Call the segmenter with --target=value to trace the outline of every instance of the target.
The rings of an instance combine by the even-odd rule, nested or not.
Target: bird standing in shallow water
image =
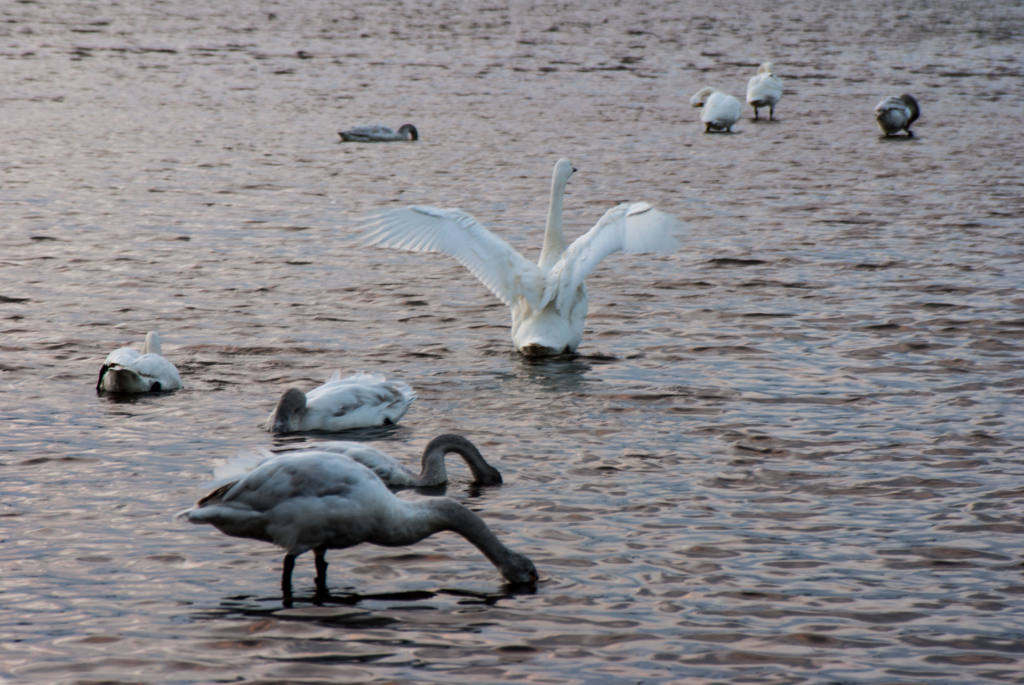
[[[139,393],[174,390],[183,387],[177,368],[160,354],[162,353],[160,338],[157,332],[151,330],[146,336],[145,342],[141,353],[129,347],[120,348],[110,353],[105,360],[99,373],[96,392],[125,393]]]
[[[875,114],[877,123],[886,136],[892,135],[904,129],[909,137],[914,137],[909,127],[919,116],[920,112],[918,104],[914,97],[908,94],[904,94],[898,97],[889,96],[882,100],[875,108]]]
[[[772,72],[772,62],[765,62],[759,66],[757,74],[748,81],[746,100],[755,110],[755,120],[758,119],[758,108],[768,107],[770,112],[769,120],[773,120],[774,108],[781,98],[783,90],[781,81]]]
[[[210,524],[228,535],[273,543],[286,551],[282,573],[282,591],[286,597],[291,595],[291,579],[296,556],[314,550],[318,593],[327,593],[325,552],[329,549],[345,549],[365,542],[388,547],[411,545],[441,531],[453,531],[477,547],[510,583],[535,583],[539,577],[531,560],[506,548],[478,516],[459,503],[443,497],[409,501],[397,498],[371,470],[341,454],[312,451],[272,458],[238,480],[219,487],[197,502],[196,506],[177,515],[196,524]]]
[[[380,211],[369,218],[363,240],[366,244],[417,252],[439,252],[456,258],[512,311],[512,340],[517,350],[528,356],[549,356],[575,352],[581,340],[588,300],[584,279],[606,256],[619,251],[630,253],[674,251],[684,227],[678,220],[644,202],[621,204],[608,210],[592,229],[566,247],[562,227],[562,211],[565,186],[575,170],[568,159],[559,159],[553,170],[550,203],[542,250],[537,265],[528,261],[502,239],[491,233],[469,214],[460,210],[418,206]]]
[[[718,131],[723,131],[731,133],[731,127],[741,118],[741,106],[738,100],[733,96],[719,91],[710,87],[705,87],[697,92],[691,99],[691,107],[702,107],[701,120],[705,125],[705,132]]]

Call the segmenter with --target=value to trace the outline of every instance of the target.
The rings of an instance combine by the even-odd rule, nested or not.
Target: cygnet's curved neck
[[[447,481],[445,458],[448,452],[456,452],[462,457],[472,473],[476,485],[494,485],[503,482],[500,473],[486,462],[472,442],[461,436],[454,434],[444,434],[432,439],[425,448],[422,458],[422,469],[418,479],[420,485],[437,485]]]
[[[557,168],[553,175],[549,208],[542,251],[538,263],[542,270],[548,271],[560,259],[566,248],[564,240],[562,220],[564,191],[567,179],[558,179]]]

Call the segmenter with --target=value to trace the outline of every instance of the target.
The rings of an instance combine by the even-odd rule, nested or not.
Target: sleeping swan
[[[678,220],[644,202],[621,204],[608,210],[592,229],[566,247],[562,227],[562,209],[565,186],[574,169],[569,159],[561,159],[554,165],[550,204],[542,250],[537,265],[530,263],[503,240],[491,233],[469,214],[459,210],[420,206],[383,210],[370,217],[362,238],[366,244],[418,252],[439,252],[454,257],[474,275],[512,311],[512,340],[517,350],[526,356],[547,356],[575,352],[581,340],[588,299],[584,280],[603,258],[617,251],[633,253],[674,251],[678,245],[677,237],[684,228]]]
[[[108,355],[100,370],[97,385],[97,392],[126,393],[139,393],[174,390],[182,387],[180,376],[175,366],[161,355],[161,345],[158,333],[153,330],[147,333],[142,352],[126,347],[116,349]]]
[[[291,578],[296,556],[314,550],[318,593],[327,592],[325,552],[329,549],[345,549],[365,542],[390,547],[411,545],[441,531],[456,532],[478,548],[510,583],[535,583],[539,577],[531,560],[506,548],[478,516],[459,503],[443,497],[404,501],[393,494],[371,470],[343,455],[328,452],[306,451],[269,460],[235,481],[222,485],[198,501],[194,507],[175,515],[196,524],[210,524],[227,535],[270,542],[286,550],[281,578],[283,595],[291,596]]]
[[[338,133],[343,142],[379,142],[414,141],[418,140],[418,132],[415,126],[411,124],[406,124],[400,127],[397,132],[389,127],[379,124],[374,125],[360,125],[346,131],[339,131]]]
[[[694,107],[703,107],[701,114],[701,120],[706,126],[705,133],[713,130],[731,132],[731,126],[739,120],[741,115],[741,107],[739,102],[735,97],[710,87],[705,87],[696,93],[691,99],[690,104]]]
[[[266,429],[276,433],[322,430],[331,432],[397,423],[416,396],[408,385],[400,381],[389,381],[381,374],[358,373],[342,380],[338,370],[325,383],[306,394],[297,388],[286,389],[266,423]]]
[[[909,127],[919,116],[920,111],[916,100],[910,94],[904,94],[898,97],[889,96],[882,100],[875,108],[876,119],[882,131],[888,136],[903,130],[907,132],[908,137],[914,137]]]
[[[773,120],[774,107],[780,100],[783,92],[781,80],[772,73],[772,62],[765,62],[759,66],[756,75],[749,80],[747,90],[746,100],[755,110],[755,120],[758,119],[758,108],[768,107],[770,111],[769,119]]]

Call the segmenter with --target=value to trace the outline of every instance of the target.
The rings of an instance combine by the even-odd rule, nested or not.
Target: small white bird
[[[772,62],[765,62],[758,67],[757,74],[748,81],[746,100],[755,109],[755,120],[758,119],[758,108],[768,107],[770,111],[769,119],[773,120],[774,108],[781,98],[783,91],[781,80],[772,73]]]
[[[413,124],[405,124],[396,131],[384,125],[376,124],[374,125],[362,125],[354,127],[346,131],[339,131],[338,133],[343,142],[383,142],[418,141],[418,131]]]
[[[441,531],[452,531],[462,536],[479,549],[510,583],[536,583],[538,575],[530,559],[507,549],[479,517],[461,504],[446,498],[432,498],[410,501],[397,498],[371,470],[343,455],[327,452],[308,451],[270,459],[238,480],[219,487],[198,501],[195,507],[177,514],[175,518],[187,518],[191,523],[212,525],[227,535],[270,542],[286,550],[281,578],[284,596],[291,596],[291,578],[296,556],[314,550],[318,593],[326,592],[326,563],[324,556],[327,549],[345,549],[365,542],[390,547],[411,545]]]
[[[146,336],[145,342],[141,353],[129,347],[116,349],[108,355],[100,370],[97,385],[97,392],[126,393],[139,393],[174,390],[183,387],[177,368],[161,355],[160,337],[156,331],[149,331]]]
[[[331,375],[325,384],[305,393],[297,388],[286,389],[266,423],[266,429],[276,433],[303,431],[341,431],[356,428],[396,424],[406,412],[416,396],[408,385],[400,381],[389,381],[381,374],[358,373],[342,380],[339,369]]]
[[[914,97],[908,94],[904,94],[898,97],[889,96],[882,100],[875,108],[875,116],[881,130],[888,136],[897,133],[904,129],[909,137],[914,137],[909,127],[919,116],[920,112],[918,104]]]
[[[471,471],[474,485],[490,486],[503,483],[501,474],[485,460],[473,443],[464,437],[454,434],[443,434],[430,441],[424,449],[421,460],[421,472],[417,474],[386,453],[363,443],[344,441],[328,441],[311,444],[284,445],[271,452],[259,447],[260,455],[241,451],[226,463],[213,469],[217,483],[235,480],[267,461],[283,455],[293,456],[301,452],[311,451],[328,452],[346,456],[370,469],[389,487],[427,487],[445,484],[448,479],[445,462],[447,453],[455,452],[461,456]]]
[[[694,107],[702,107],[701,120],[706,126],[705,132],[716,131],[724,131],[731,132],[731,126],[739,120],[741,115],[741,105],[735,97],[710,87],[705,87],[697,92],[691,99],[690,104]]]
[[[562,210],[565,187],[574,169],[569,159],[559,159],[553,170],[550,203],[542,251],[537,265],[528,261],[502,239],[492,234],[470,215],[460,210],[421,206],[383,210],[371,216],[362,238],[366,244],[417,252],[439,252],[456,258],[512,311],[512,340],[517,350],[528,356],[547,356],[575,352],[580,342],[588,306],[588,298],[584,280],[606,256],[618,251],[633,253],[674,251],[684,227],[678,220],[644,202],[621,204],[608,210],[591,230],[566,247],[562,227]]]

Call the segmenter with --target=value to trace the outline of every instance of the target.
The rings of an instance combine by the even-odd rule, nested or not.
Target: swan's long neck
[[[545,232],[544,243],[538,264],[542,270],[547,271],[560,259],[566,248],[564,241],[562,219],[565,181],[560,181],[557,176],[552,179],[551,197]]]
[[[403,546],[416,543],[437,532],[448,531],[457,533],[479,549],[504,576],[510,567],[514,553],[503,545],[483,521],[465,506],[446,498],[431,498],[423,501],[411,502],[400,501],[399,508],[392,509],[388,521],[367,541],[386,546]]]
[[[153,354],[160,355],[162,354],[161,343],[159,336],[156,332],[150,331],[146,337],[142,352],[142,354]]]
[[[436,485],[447,481],[445,458],[447,453],[456,452],[462,457],[472,473],[476,484],[491,485],[502,483],[501,474],[488,464],[473,444],[467,439],[455,434],[445,434],[435,438],[426,446],[422,459],[422,471],[418,478],[421,485]]]

